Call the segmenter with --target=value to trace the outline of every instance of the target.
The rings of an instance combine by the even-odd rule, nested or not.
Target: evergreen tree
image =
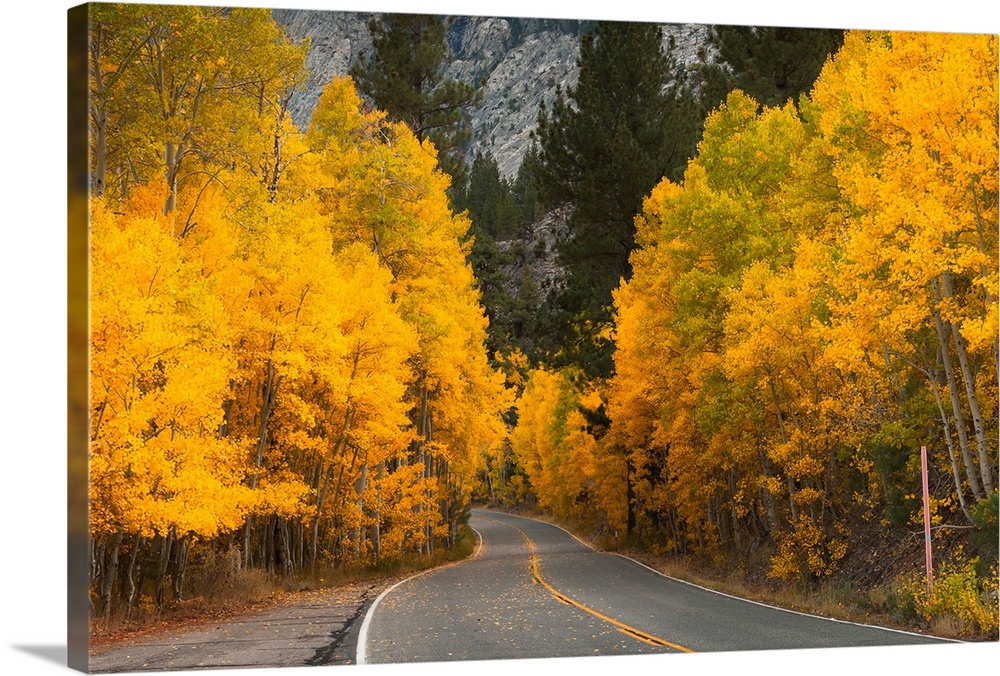
[[[511,313],[513,300],[505,289],[505,276],[502,268],[509,263],[509,258],[489,233],[473,221],[468,234],[474,239],[467,259],[473,270],[481,296],[481,303],[485,310],[489,323],[487,328],[486,347],[491,358],[508,343],[511,324]]]
[[[393,120],[407,123],[419,140],[431,139],[439,153],[439,165],[454,178],[452,193],[465,182],[462,146],[470,136],[462,113],[480,101],[481,92],[471,85],[454,80],[443,79],[442,68],[450,54],[446,39],[447,25],[443,17],[431,15],[403,14],[385,14],[370,21],[369,27],[375,52],[370,58],[360,53],[350,72],[360,91]]]
[[[509,184],[500,174],[498,165],[492,155],[477,154],[471,169],[467,189],[455,193],[453,205],[456,210],[467,210],[471,223],[468,235],[473,238],[468,260],[474,272],[489,322],[486,348],[492,356],[507,344],[511,334],[513,300],[505,288],[505,278],[502,268],[511,263],[511,258],[497,244],[497,240],[508,240],[513,236],[518,215]]]
[[[518,231],[522,234],[525,227],[536,221],[539,214],[538,202],[539,194],[537,175],[539,160],[537,145],[532,144],[523,157],[514,182],[511,187],[511,191],[518,217]]]
[[[535,337],[541,298],[536,282],[528,271],[524,269],[518,288],[518,294],[512,308],[512,319],[511,342],[530,357],[533,357],[536,342]]]
[[[581,40],[578,86],[564,94],[559,91],[551,108],[540,111],[536,136],[539,145],[538,186],[544,203],[573,205],[569,238],[558,250],[560,262],[567,270],[567,279],[558,299],[557,323],[552,329],[563,346],[563,356],[593,375],[607,376],[611,369],[611,344],[607,333],[612,321],[612,290],[630,276],[629,256],[634,246],[634,216],[641,210],[642,200],[663,176],[677,180],[695,149],[698,120],[694,98],[681,78],[671,51],[664,52],[662,31],[655,23],[599,22]]]
[[[843,30],[782,27],[762,27],[714,25],[709,28],[709,40],[718,52],[718,60],[714,63],[705,63],[699,68],[703,81],[700,91],[703,105],[707,112],[716,108],[733,89],[740,89],[762,105],[780,106],[790,99],[797,102],[798,97],[811,89],[827,58],[837,51],[843,43],[844,34]]]
[[[469,210],[470,219],[495,240],[507,240],[513,236],[519,217],[517,206],[514,201],[509,182],[501,176],[498,164],[491,154],[478,153],[471,167],[467,188],[455,199],[456,208]]]

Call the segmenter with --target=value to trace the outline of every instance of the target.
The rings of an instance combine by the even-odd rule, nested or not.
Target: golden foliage
[[[325,90],[308,133],[296,131],[286,112],[287,96],[300,77],[306,46],[290,46],[265,10],[102,7],[95,11],[94,36],[103,51],[91,86],[95,104],[107,118],[95,143],[109,187],[92,201],[92,387],[91,508],[93,533],[102,543],[190,541],[239,536],[244,565],[290,569],[325,560],[372,562],[430,548],[454,536],[485,454],[505,437],[501,416],[510,405],[503,375],[489,367],[483,346],[486,324],[463,242],[469,223],[447,207],[447,177],[437,169],[435,149],[377,111],[365,111],[349,80],[336,80]],[[94,580],[101,594],[117,581]],[[158,67],[168,83],[146,79]]]

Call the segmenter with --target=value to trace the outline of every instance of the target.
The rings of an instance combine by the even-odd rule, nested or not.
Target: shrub
[[[979,557],[965,559],[960,549],[956,559],[942,565],[933,580],[933,591],[928,595],[924,576],[913,576],[902,584],[900,591],[905,600],[912,602],[917,614],[924,619],[937,625],[952,625],[957,633],[964,636],[995,637],[998,629],[997,564],[993,564],[987,576],[981,577],[976,574]]]
[[[990,495],[974,504],[971,509],[973,521],[975,526],[970,538],[981,558],[977,571],[982,577],[991,564],[995,564],[998,560],[998,528],[1000,528],[1000,520],[998,502],[998,491],[994,490]]]

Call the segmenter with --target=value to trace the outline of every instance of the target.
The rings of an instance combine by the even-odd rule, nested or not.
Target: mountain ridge
[[[494,157],[503,176],[511,180],[516,175],[522,159],[530,144],[530,136],[536,125],[540,105],[551,105],[558,89],[564,91],[575,86],[578,73],[579,38],[594,22],[587,20],[526,18],[491,16],[449,16],[448,42],[453,57],[444,68],[444,77],[476,85],[485,78],[482,103],[469,113],[471,137],[467,150],[469,162],[479,152],[489,151]],[[372,42],[367,23],[378,14],[341,11],[276,9],[271,13],[293,41],[298,42],[309,36],[311,44],[307,60],[310,75],[304,89],[293,96],[290,106],[293,121],[302,128],[307,125],[323,87],[335,76],[346,76],[359,53],[372,54]],[[705,24],[660,24],[664,34],[664,49],[672,47],[679,66],[686,69],[711,52]]]

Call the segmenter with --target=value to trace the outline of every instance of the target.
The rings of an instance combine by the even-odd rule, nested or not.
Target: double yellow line
[[[535,580],[542,585],[559,601],[577,608],[611,624],[624,634],[650,645],[662,647],[668,647],[682,652],[693,653],[693,650],[647,633],[607,616],[563,594],[549,584],[542,576],[539,570],[538,559],[534,545],[521,528],[512,525],[524,538],[529,548],[531,572]]]

